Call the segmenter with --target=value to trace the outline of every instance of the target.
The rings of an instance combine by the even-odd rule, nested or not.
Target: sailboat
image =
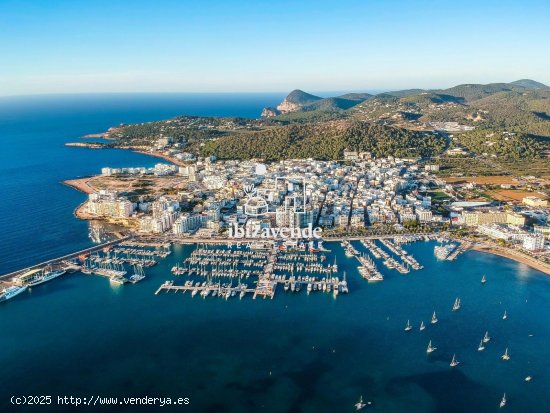
[[[460,309],[460,302],[461,304],[460,298],[456,298],[452,309],[454,311],[456,311]]]
[[[500,408],[503,408],[506,404],[507,400],[506,399],[506,394],[504,393],[503,397],[500,402]]]
[[[405,331],[410,331],[412,328],[411,324],[410,326],[410,322],[408,319],[407,324],[405,328]]]
[[[508,348],[506,348],[505,352],[502,356],[502,358],[504,361],[508,361],[510,358],[509,354],[508,353]]]
[[[487,331],[486,332],[482,340],[483,343],[486,343],[490,341],[490,338]]]
[[[450,364],[451,367],[456,367],[459,363],[460,362],[456,360],[456,357],[454,353],[452,360]]]
[[[426,352],[429,354],[435,351],[437,348],[432,346],[432,343],[430,339]]]
[[[487,276],[483,275],[481,281],[482,284],[485,284],[486,282],[486,277]]]
[[[436,324],[438,321],[438,319],[437,319],[435,311],[434,312],[432,316],[431,323],[432,324]]]
[[[479,346],[478,347],[478,351],[482,351],[486,348],[483,345],[483,338],[480,342]]]
[[[366,406],[366,405],[363,401],[362,395],[358,402],[354,405],[357,411],[364,409]]]
[[[503,315],[502,319],[505,320],[507,319],[507,314],[506,309]]]
[[[425,326],[422,320],[419,330],[420,328],[420,331],[423,331],[425,328]]]

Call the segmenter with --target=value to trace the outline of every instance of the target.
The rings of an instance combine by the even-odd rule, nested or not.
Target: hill
[[[285,99],[277,106],[277,110],[281,113],[286,113],[295,111],[299,110],[303,107],[323,99],[323,98],[310,94],[298,89],[296,89],[289,93]]]
[[[446,145],[446,139],[436,134],[420,132],[363,122],[334,121],[336,122],[312,123],[301,125],[292,125],[272,127],[257,131],[232,134],[207,142],[202,149],[201,155],[214,155],[221,159],[243,159],[260,158],[270,161],[295,158],[312,158],[326,160],[335,160],[343,158],[343,153],[346,149],[371,152],[375,156],[433,156],[442,152]]]
[[[510,84],[530,89],[541,89],[548,88],[548,86],[542,83],[529,79],[521,79],[510,83]]]

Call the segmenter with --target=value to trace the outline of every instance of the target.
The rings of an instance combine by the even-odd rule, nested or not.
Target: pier
[[[76,264],[72,263],[67,265],[66,261],[72,260],[83,254],[89,254],[94,252],[103,250],[104,248],[119,244],[130,237],[126,237],[124,238],[115,240],[100,244],[75,252],[56,258],[45,261],[4,275],[0,276],[0,281],[10,281],[14,278],[27,272],[38,269],[42,269],[50,265],[59,267],[63,269],[75,269]]]

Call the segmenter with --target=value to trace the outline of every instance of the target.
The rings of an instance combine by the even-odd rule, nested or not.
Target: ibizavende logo
[[[253,217],[263,217],[267,215],[269,211],[268,204],[266,200],[257,190],[253,184],[244,186],[244,190],[246,197],[246,202],[244,206],[244,212],[246,216]]]
[[[242,238],[247,239],[257,238],[262,239],[289,239],[294,238],[317,239],[321,239],[322,229],[318,227],[314,228],[310,222],[305,228],[293,227],[275,227],[263,228],[239,227],[238,224],[233,224],[229,229],[229,238],[240,239]]]
[[[281,191],[281,187],[286,194],[283,204],[277,208],[277,212],[269,210],[268,191],[264,190],[261,192],[252,184],[243,187],[246,198],[243,210],[248,219],[246,226],[239,226],[236,222],[229,227],[229,238],[238,239],[242,238],[251,239],[255,238],[268,239],[287,239],[291,238],[320,239],[322,231],[319,227],[313,228],[311,221],[305,225],[307,198],[305,181],[301,181],[298,185],[289,185],[285,178],[276,177],[273,192],[277,197]],[[266,226],[266,222],[275,223],[276,217],[285,223],[285,226],[279,227]],[[311,218],[313,214],[310,208],[309,213]]]

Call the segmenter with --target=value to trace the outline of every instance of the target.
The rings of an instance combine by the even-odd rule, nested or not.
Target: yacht
[[[425,329],[425,326],[422,320],[419,330],[422,331]]]
[[[435,311],[434,312],[432,316],[431,323],[432,324],[436,324],[438,321],[438,319],[437,319]]]
[[[411,327],[410,322],[408,319],[405,329],[405,331],[409,331],[412,330],[412,325]]]
[[[459,363],[460,362],[456,360],[456,357],[454,353],[451,363],[450,361],[450,366],[452,367],[456,367]]]
[[[507,314],[506,309],[503,315],[502,319],[505,320],[507,319]]]
[[[483,275],[481,281],[482,284],[485,284],[486,282],[486,277],[487,276]]]
[[[510,358],[509,354],[508,353],[508,348],[506,348],[505,353],[501,356],[504,361],[508,361]]]
[[[506,399],[506,395],[505,392],[500,402],[500,408],[503,408],[506,404],[507,400]]]
[[[484,343],[483,340],[483,338],[480,342],[480,343],[478,347],[478,351],[483,351],[485,348],[483,344]]]
[[[6,301],[13,298],[26,290],[28,288],[27,284],[22,286],[11,286],[6,288],[1,292],[0,293],[0,302],[5,301]]]
[[[532,379],[532,377],[531,376],[527,376],[525,379],[526,382],[530,382]]]
[[[27,285],[30,287],[38,285],[46,282],[56,278],[64,274],[65,274],[66,271],[61,269],[57,270],[52,270],[50,266],[48,271],[46,269],[39,275],[37,275],[28,281]]]
[[[486,343],[490,341],[490,336],[489,338],[488,332],[486,332],[482,340],[483,343]]]
[[[432,343],[430,339],[426,352],[429,354],[435,351],[437,348],[432,346]]]
[[[454,311],[456,311],[460,309],[460,305],[461,303],[460,298],[456,298],[452,309]]]

